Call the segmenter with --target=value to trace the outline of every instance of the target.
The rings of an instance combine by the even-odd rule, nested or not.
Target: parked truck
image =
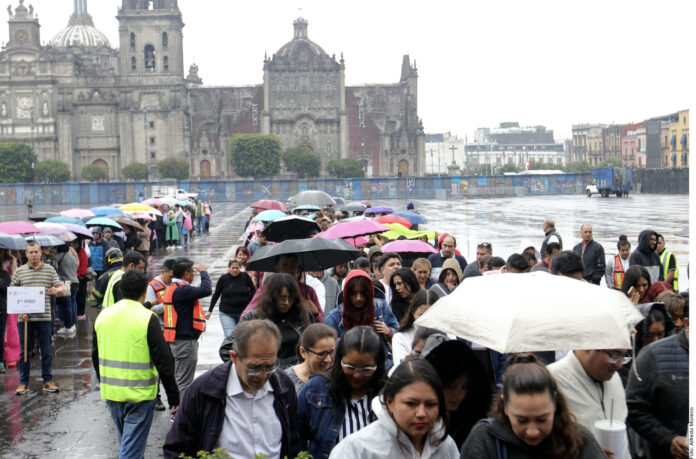
[[[598,194],[603,197],[607,197],[612,194],[618,197],[627,196],[632,189],[633,175],[633,170],[630,168],[608,167],[593,169],[592,171],[593,183],[586,187],[586,193],[589,198],[594,194]]]

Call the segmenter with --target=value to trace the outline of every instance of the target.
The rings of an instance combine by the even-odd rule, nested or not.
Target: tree
[[[189,164],[188,160],[179,158],[168,158],[157,162],[157,168],[159,176],[163,178],[169,178],[179,180],[184,180],[188,178],[190,173]]]
[[[35,179],[40,182],[57,183],[66,182],[70,180],[71,174],[69,165],[61,161],[55,160],[45,160],[36,164],[35,171]]]
[[[600,162],[597,166],[598,168],[611,167],[623,167],[623,166],[620,161],[617,160],[613,158],[609,158]]]
[[[565,166],[563,170],[568,173],[582,173],[591,171],[591,167],[587,161],[583,161],[578,163],[570,163]]]
[[[122,169],[122,174],[124,178],[134,180],[136,181],[141,180],[146,180],[148,177],[148,169],[146,164],[135,162],[128,165]]]
[[[539,162],[534,161],[530,161],[529,164],[529,170],[562,170],[564,167],[558,164]]]
[[[87,166],[83,168],[81,174],[82,178],[90,182],[94,182],[106,179],[106,171],[100,167],[96,165],[92,164]]]
[[[270,177],[277,175],[280,171],[280,164],[282,152],[282,146],[280,141],[275,135],[251,134],[237,134],[231,138],[229,156],[230,162],[238,176],[245,177],[252,177],[256,179]]]
[[[511,172],[516,173],[520,171],[520,170],[515,164],[511,163],[506,163],[501,169],[501,173]]]
[[[0,143],[0,182],[10,183],[17,182],[31,182],[33,178],[32,173],[32,165],[35,161],[36,157],[29,145],[21,143]]]
[[[286,168],[290,171],[297,173],[299,178],[319,177],[321,169],[321,158],[309,148],[305,146],[297,146],[299,147],[288,148],[284,153],[282,158]]]
[[[330,175],[333,175],[339,178],[362,178],[364,174],[363,165],[359,160],[352,158],[345,158],[341,159],[328,161],[327,170]]]

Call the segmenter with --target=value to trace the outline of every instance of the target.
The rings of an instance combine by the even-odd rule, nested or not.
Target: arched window
[[[135,57],[131,57],[131,70],[134,71],[137,69],[136,59]]]
[[[164,56],[163,61],[163,68],[164,72],[168,72],[169,70],[169,63],[168,56]]]
[[[162,44],[163,48],[167,48],[168,46],[168,36],[167,32],[163,32],[162,35]]]
[[[135,35],[134,33],[130,33],[130,48],[133,52],[135,50],[136,46],[136,40]]]
[[[144,55],[145,69],[148,71],[154,71],[156,67],[156,59],[155,50],[152,45],[149,44],[144,47]]]

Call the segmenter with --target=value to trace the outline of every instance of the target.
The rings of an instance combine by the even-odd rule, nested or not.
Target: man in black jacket
[[[297,398],[293,383],[285,373],[277,370],[277,354],[281,341],[280,331],[270,320],[251,320],[242,322],[236,327],[234,348],[230,352],[230,361],[211,370],[196,379],[186,390],[172,427],[167,435],[163,449],[165,458],[177,458],[182,453],[195,457],[197,452],[203,450],[209,452],[217,448],[223,448],[233,457],[252,457],[261,453],[271,457],[295,457],[299,448],[299,432],[297,428]]]
[[[663,268],[656,250],[658,238],[658,233],[650,229],[645,229],[639,235],[637,248],[631,254],[629,258],[629,266],[637,265],[644,266],[650,275],[650,280],[651,284],[660,281],[664,280]]]
[[[630,371],[626,391],[627,404],[629,411],[627,420],[630,426],[650,443],[650,457],[654,459],[670,458],[687,459],[689,451],[686,438],[687,427],[689,423],[689,327],[687,318],[685,327],[680,333],[655,342],[642,350]],[[685,308],[684,316],[688,318],[688,308]]]
[[[576,245],[573,249],[574,252],[582,257],[584,267],[583,278],[589,282],[598,285],[603,277],[605,272],[606,266],[605,256],[603,247],[598,243],[593,240],[593,230],[591,225],[585,224],[581,226],[581,232],[582,242]]]
[[[563,246],[561,236],[555,228],[555,223],[553,219],[546,219],[543,223],[542,228],[545,234],[545,237],[542,243],[540,251],[540,256],[542,259],[545,258],[547,245],[552,242],[557,242],[561,247],[561,251]]]

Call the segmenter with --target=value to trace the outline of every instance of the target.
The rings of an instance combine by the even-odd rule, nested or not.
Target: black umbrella
[[[277,258],[281,255],[296,254],[301,271],[318,271],[327,269],[355,259],[361,254],[360,250],[341,239],[310,238],[312,239],[293,239],[284,241],[278,244],[263,247],[256,252],[247,263],[247,269],[253,271],[274,272]]]
[[[353,202],[338,207],[339,211],[350,212],[363,212],[367,207],[366,205],[358,202]]]
[[[320,229],[317,223],[313,220],[308,218],[295,215],[288,216],[279,218],[273,221],[266,227],[262,233],[269,240],[273,242],[280,242],[291,239],[304,239],[309,237],[313,233],[318,233]]]
[[[0,233],[0,248],[4,249],[15,250],[22,250],[26,249],[27,243],[21,235],[12,235],[4,233]]]
[[[28,218],[29,220],[37,222],[41,222],[49,218],[55,217],[59,217],[60,215],[59,213],[51,212],[33,212]]]

